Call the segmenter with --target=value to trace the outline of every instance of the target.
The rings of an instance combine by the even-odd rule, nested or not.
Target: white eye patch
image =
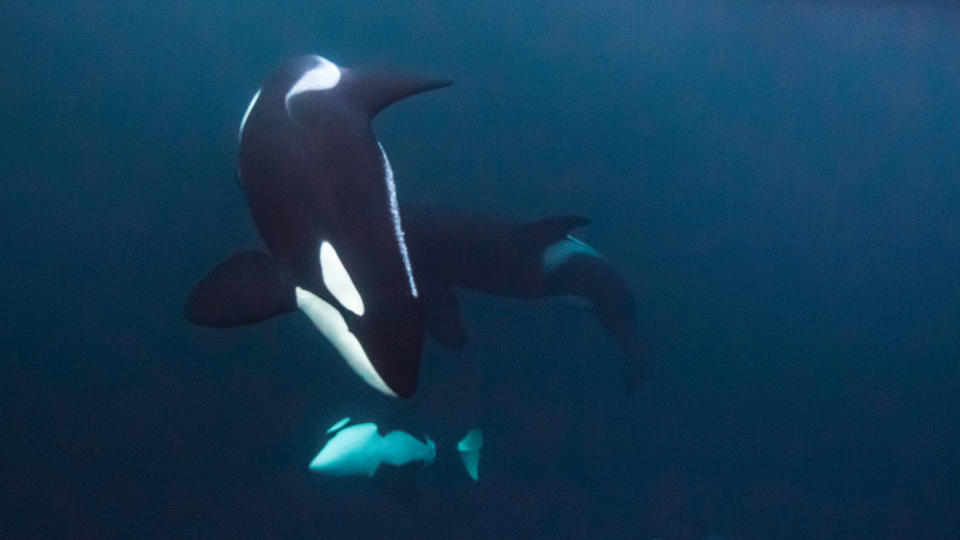
[[[350,276],[340,259],[334,247],[328,241],[323,241],[319,251],[319,257],[323,282],[327,289],[342,306],[359,316],[363,316],[365,310],[363,301]]]

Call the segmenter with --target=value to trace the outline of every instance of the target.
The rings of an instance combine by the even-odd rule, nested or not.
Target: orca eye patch
[[[365,310],[363,301],[350,276],[340,259],[334,247],[328,241],[322,241],[319,253],[319,257],[323,282],[327,289],[342,306],[359,316],[363,316]]]

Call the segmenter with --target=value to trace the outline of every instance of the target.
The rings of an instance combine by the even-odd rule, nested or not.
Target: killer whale
[[[618,344],[623,355],[626,386],[630,393],[643,384],[651,374],[650,346],[639,332],[635,300],[629,284],[609,261],[593,248],[572,236],[571,231],[590,222],[584,217],[572,215],[551,217],[536,221],[526,221],[505,215],[426,205],[410,204],[403,207],[409,249],[417,269],[426,310],[426,329],[429,335],[445,346],[459,350],[466,344],[456,293],[457,288],[474,290],[511,298],[573,297],[586,304],[604,329]]]
[[[383,70],[341,67],[320,56],[304,56],[288,60],[272,72],[254,96],[241,119],[239,134],[238,180],[244,192],[251,217],[269,252],[249,251],[233,255],[204,277],[189,294],[184,311],[187,320],[200,326],[227,327],[250,324],[300,308],[368,385],[389,396],[408,397],[415,392],[424,336],[424,313],[405,240],[390,161],[371,128],[372,118],[386,106],[411,95],[449,85],[449,81],[416,77]]]

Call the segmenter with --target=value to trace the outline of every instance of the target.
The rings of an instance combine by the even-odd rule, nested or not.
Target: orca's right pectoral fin
[[[217,266],[194,287],[187,300],[184,311],[187,320],[195,325],[215,327],[232,327],[259,322],[274,316],[296,310],[295,288],[281,273],[272,257],[262,252],[246,251],[232,256]]]

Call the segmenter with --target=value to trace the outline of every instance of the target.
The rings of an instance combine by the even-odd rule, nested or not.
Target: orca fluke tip
[[[461,459],[468,474],[473,481],[477,482],[479,479],[479,473],[478,468],[483,442],[483,431],[479,428],[474,428],[467,433],[457,444],[457,449],[460,453]]]

